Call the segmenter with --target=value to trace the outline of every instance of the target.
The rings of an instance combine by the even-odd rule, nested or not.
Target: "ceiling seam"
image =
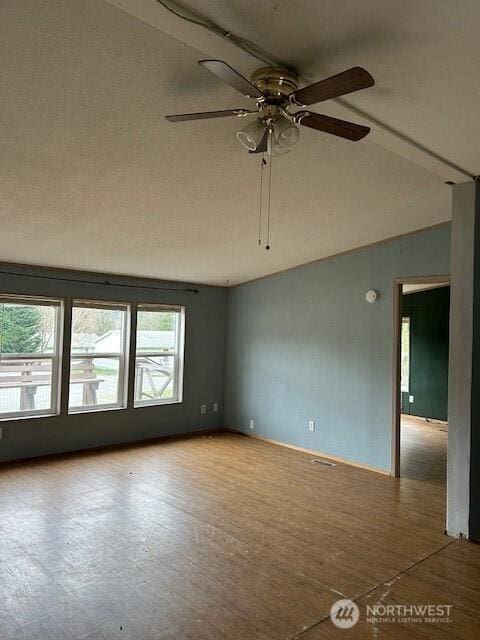
[[[175,0],[156,0],[157,4],[177,17],[202,28],[230,42],[236,47],[265,64],[288,66],[288,64],[277,59],[271,54],[252,42],[224,29],[198,12]],[[331,101],[368,121],[388,134],[414,148],[421,153],[470,179],[476,179],[477,175],[439,154],[407,135],[351,104],[342,98],[335,98]],[[304,75],[299,74],[300,79],[308,84],[313,80]],[[368,140],[374,144],[381,146],[373,140]],[[181,13],[188,12],[190,16]],[[413,160],[408,160],[414,164]],[[388,150],[393,153],[396,151]]]

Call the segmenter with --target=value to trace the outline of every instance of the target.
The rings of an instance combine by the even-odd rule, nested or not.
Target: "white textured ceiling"
[[[364,66],[372,73],[377,83],[375,88],[346,96],[349,102],[434,152],[476,175],[480,173],[479,145],[480,141],[480,75],[478,71],[480,63],[480,2],[476,0],[333,0],[301,0],[296,2],[277,0],[187,0],[188,5],[229,30],[262,46],[276,58],[292,65],[303,75],[318,79],[356,65]]]
[[[195,64],[207,51],[200,52],[110,4],[97,0],[23,0],[0,3],[0,50],[3,68],[0,77],[0,225],[0,260],[219,284],[233,284],[450,219],[450,190],[442,178],[367,140],[354,144],[303,128],[300,144],[288,155],[273,162],[272,249],[268,252],[257,246],[259,159],[249,156],[235,141],[236,119],[174,124],[162,120],[165,113],[243,106],[249,104]],[[475,171],[478,126],[472,135],[473,111],[469,103],[478,93],[478,78],[470,68],[453,73],[452,61],[442,58],[435,15],[428,46],[437,51],[437,71],[444,88],[442,97],[430,73],[422,73],[421,39],[426,25],[409,28],[405,14],[410,14],[412,23],[426,16],[413,12],[417,5],[428,5],[433,15],[441,1],[396,3],[400,14],[377,9],[392,2],[340,3],[246,1],[210,2],[197,0],[196,6],[252,40],[264,34],[263,46],[316,74],[316,58],[325,70],[335,72],[357,63],[366,66],[377,78],[377,87],[355,97],[359,105],[419,139],[458,164]],[[353,23],[342,22],[345,5],[365,7]],[[470,23],[465,20],[464,31],[455,35],[459,49],[469,48]],[[455,99],[460,111],[452,124]],[[320,16],[318,6],[326,7],[327,14]],[[269,16],[281,15],[269,26]],[[454,66],[464,60],[457,54]],[[470,45],[477,52],[478,40]]]

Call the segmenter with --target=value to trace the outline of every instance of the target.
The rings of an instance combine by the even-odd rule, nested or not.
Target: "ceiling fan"
[[[365,137],[371,129],[365,126],[302,109],[292,113],[291,108],[306,106],[348,94],[374,85],[374,79],[364,68],[356,67],[299,89],[298,76],[294,71],[285,67],[263,67],[254,72],[250,82],[224,61],[218,60],[200,60],[198,63],[218,78],[244,95],[256,101],[256,108],[252,110],[243,108],[165,116],[168,121],[177,122],[234,116],[243,117],[253,114],[258,114],[256,118],[236,134],[240,142],[252,153],[266,153],[270,156],[284,155],[298,140],[300,134],[298,124],[353,141],[357,141]]]

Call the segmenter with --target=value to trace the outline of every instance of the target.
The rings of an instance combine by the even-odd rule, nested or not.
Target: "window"
[[[69,391],[69,413],[102,409],[122,408],[126,406],[126,388],[129,305],[108,303],[80,301],[73,301],[72,314],[71,353]]]
[[[60,410],[61,355],[63,351],[63,300],[57,299],[0,294],[0,419],[58,414]],[[70,369],[68,384],[68,413],[75,413],[108,409],[126,408],[127,404],[128,357],[129,351],[130,304],[124,303],[74,300],[72,306]],[[130,379],[134,386],[134,407],[182,402],[183,392],[184,307],[149,304],[138,304],[135,367]]]
[[[401,340],[401,392],[409,393],[410,357],[410,317],[402,317]]]
[[[57,299],[23,297],[0,295],[0,419],[40,415],[52,415],[59,412],[59,384],[60,352],[62,321],[62,302]]]
[[[183,353],[184,331],[184,308],[152,305],[138,305],[137,322],[135,377],[135,406],[154,405],[159,404],[181,402],[183,386]]]

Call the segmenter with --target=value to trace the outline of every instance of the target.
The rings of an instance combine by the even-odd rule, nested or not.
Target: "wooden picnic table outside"
[[[0,358],[0,389],[20,388],[20,411],[35,411],[35,397],[39,387],[52,385],[52,360],[50,356],[39,354],[20,355],[16,354],[3,354]],[[71,369],[70,384],[83,384],[83,405],[97,405],[97,396],[98,386],[104,379],[96,376],[94,363],[92,357],[73,356]]]
[[[136,359],[135,384],[135,399],[140,400],[160,398],[174,378],[174,368],[167,365],[162,365],[155,361],[161,358],[172,357],[173,354],[161,354],[155,355],[145,354],[143,355],[138,355]],[[147,381],[149,386],[149,393],[144,387],[145,381]]]

